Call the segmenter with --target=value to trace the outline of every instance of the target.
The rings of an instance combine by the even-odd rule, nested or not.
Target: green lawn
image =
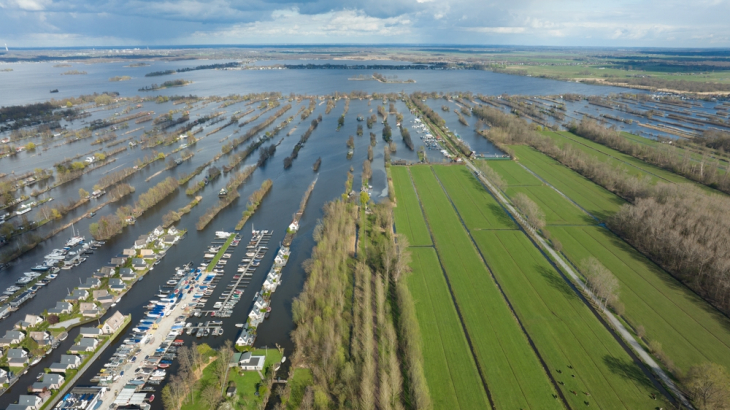
[[[552,159],[528,146],[517,145],[512,146],[520,162],[547,182],[555,187],[593,215],[602,220],[616,212],[626,202],[617,196]]]
[[[523,193],[536,203],[545,214],[545,220],[548,226],[556,224],[561,225],[583,225],[588,224],[592,225],[598,222],[572,203],[568,201],[552,188],[548,186],[544,185],[542,186],[522,186],[510,187],[506,190],[506,194],[511,197],[519,193]]]
[[[405,234],[411,246],[425,246],[432,245],[431,238],[424,220],[420,206],[408,172],[408,168],[400,166],[394,166],[390,168],[393,180],[397,205],[394,209],[394,216],[397,222],[396,229],[399,234]]]
[[[228,381],[234,381],[237,387],[237,392],[236,401],[238,405],[233,408],[258,409],[261,402],[261,397],[255,395],[258,383],[262,382],[260,375],[257,371],[242,371],[232,368],[228,375]],[[264,368],[260,373],[265,374],[265,369],[281,361],[282,356],[277,349],[259,349],[251,352],[255,357],[256,355],[266,356]]]
[[[500,161],[487,161],[488,165],[502,176],[506,184],[510,186],[520,185],[535,186],[544,185],[541,181],[533,175],[523,169],[520,164],[514,161],[498,160]]]
[[[659,394],[639,367],[545,258],[522,231],[477,231],[472,234],[486,258],[489,265],[556,380],[562,382],[561,389],[572,408],[581,408],[588,405],[608,409],[627,409],[654,408],[657,403],[650,398],[651,393]]]
[[[422,337],[425,375],[428,383],[434,409],[483,409],[490,408],[474,359],[465,337],[445,279],[438,260],[435,250],[431,248],[410,248],[412,259],[411,266],[413,270],[407,280],[408,288],[412,293]]]
[[[410,169],[430,227],[434,235],[436,249],[444,265],[449,282],[474,348],[479,365],[483,372],[496,407],[506,409],[539,409],[562,408],[562,404],[553,398],[554,391],[544,370],[478,254],[430,167],[411,167]]]
[[[597,227],[553,227],[550,232],[563,243],[563,252],[575,265],[592,255],[617,276],[620,283],[620,299],[626,307],[625,317],[634,326],[643,325],[646,330],[647,337],[660,342],[665,352],[683,371],[687,371],[689,366],[708,361],[719,363],[730,369],[730,321],[696,295],[624,242],[605,229]]]
[[[238,368],[230,368],[227,381],[234,381],[237,387],[237,395],[233,398],[227,398],[234,403],[234,408],[257,409],[261,402],[261,397],[255,395],[257,384],[262,381],[257,371],[249,371],[243,372],[238,370]],[[215,371],[218,359],[217,359],[205,368],[193,394],[195,401],[189,401],[182,406],[180,410],[195,410],[203,408],[207,408],[207,404],[200,397],[201,393],[207,386],[219,384]],[[282,356],[277,349],[269,349],[267,350],[256,350],[252,351],[252,355],[266,355],[264,369],[281,360]],[[265,370],[261,370],[263,375]]]
[[[460,213],[468,229],[516,229],[516,225],[503,210],[498,202],[484,188],[478,180],[474,178],[465,166],[436,166],[432,167],[452,200],[458,206],[462,206],[467,211]]]

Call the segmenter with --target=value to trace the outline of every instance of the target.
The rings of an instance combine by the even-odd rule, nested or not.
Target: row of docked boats
[[[93,241],[87,242],[83,236],[74,235],[66,242],[64,248],[56,249],[43,257],[43,262],[32,267],[30,272],[24,272],[14,285],[7,288],[0,296],[0,319],[4,319],[21,305],[35,296],[37,291],[57,277],[61,269],[69,269],[82,263],[88,259],[84,256],[91,253],[105,243]]]

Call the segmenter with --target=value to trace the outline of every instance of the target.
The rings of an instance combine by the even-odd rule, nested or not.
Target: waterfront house
[[[118,256],[110,259],[110,265],[112,265],[116,267],[120,267],[126,264],[127,260],[127,257],[122,257]]]
[[[48,309],[48,313],[51,314],[55,314],[57,315],[70,313],[72,311],[73,307],[70,303],[66,302],[57,302],[55,307],[54,308]]]
[[[174,235],[166,235],[163,240],[163,243],[167,245],[171,245],[176,243],[178,239],[178,237]]]
[[[99,315],[100,311],[98,307],[97,307],[95,303],[83,302],[85,303],[80,303],[79,308],[79,309],[81,313],[84,317],[94,317],[98,315]]]
[[[98,340],[93,338],[88,338],[84,337],[76,344],[71,347],[69,351],[73,353],[88,352],[95,350],[98,344]]]
[[[136,250],[132,248],[126,248],[128,249],[124,249],[122,255],[126,257],[135,257],[136,255]]]
[[[0,368],[0,384],[4,384],[8,382],[8,372],[3,369]]]
[[[103,334],[111,334],[117,331],[124,322],[125,318],[119,311],[116,311],[103,325],[101,329]]]
[[[78,368],[82,361],[80,356],[76,355],[62,355],[60,361],[52,364],[49,368],[51,373],[64,373],[68,370]]]
[[[115,273],[115,267],[113,266],[103,266],[95,272],[94,271],[93,277],[101,279],[102,278],[110,277],[114,275]]]
[[[99,288],[101,286],[101,282],[100,279],[93,277],[89,277],[91,278],[87,278],[85,282],[79,286],[79,289],[86,289],[86,290]]]
[[[80,334],[82,337],[97,338],[101,336],[102,332],[100,328],[96,327],[82,327],[80,330]]]
[[[136,250],[141,249],[145,247],[147,243],[146,239],[139,239],[134,242],[134,249]]]
[[[143,258],[153,258],[155,254],[153,250],[151,249],[141,249],[140,252],[140,256]]]
[[[20,330],[35,326],[43,322],[43,317],[37,315],[27,314],[23,320],[19,321],[15,324],[15,328]]]
[[[158,237],[160,236],[165,232],[162,226],[158,225],[153,231],[152,233],[153,235]]]
[[[111,295],[106,295],[108,296],[103,296],[98,298],[96,301],[97,302],[101,305],[102,309],[106,309],[110,308],[112,304],[114,304],[117,300],[115,296]]]
[[[29,333],[29,337],[35,341],[39,346],[43,346],[50,345],[53,340],[52,335],[47,331],[36,331]]]
[[[36,410],[40,409],[44,401],[42,398],[36,395],[20,395],[18,399],[18,403],[9,405],[5,410]]]
[[[7,355],[8,366],[13,367],[23,367],[28,361],[28,353],[25,349],[21,348],[14,348],[8,350]]]
[[[133,269],[129,268],[120,268],[120,276],[122,280],[132,280],[136,278],[136,274]]]
[[[173,226],[169,228],[167,232],[169,236],[170,235],[178,235],[179,233],[179,231]]]
[[[11,345],[15,345],[18,344],[24,340],[26,336],[24,332],[17,330],[8,330],[2,338],[0,338],[0,347],[7,347]]]
[[[143,270],[147,268],[147,264],[145,263],[144,259],[138,258],[134,258],[136,259],[133,259],[132,265],[135,270]]]
[[[93,300],[98,302],[100,298],[107,297],[105,296],[110,296],[109,292],[105,289],[99,289],[101,290],[96,290],[92,291],[92,298]]]
[[[241,355],[239,362],[239,366],[244,370],[252,371],[257,370],[259,371],[264,369],[263,368],[265,360],[265,356],[253,356],[250,352],[246,352]]]
[[[64,300],[67,302],[74,303],[78,302],[78,301],[87,299],[89,295],[89,292],[85,289],[74,289],[71,294],[67,296]]]
[[[43,375],[42,380],[33,384],[31,390],[34,392],[40,392],[45,389],[50,390],[58,390],[63,384],[65,380],[64,376],[59,374],[53,373],[47,373]]]
[[[109,280],[109,288],[114,291],[122,291],[126,289],[126,283],[121,279],[119,279],[113,278]]]

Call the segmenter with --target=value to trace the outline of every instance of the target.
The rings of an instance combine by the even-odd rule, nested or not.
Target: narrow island
[[[11,68],[2,68],[4,69],[0,69],[0,72],[11,72],[14,70]]]
[[[173,80],[164,82],[160,85],[156,84],[152,84],[151,86],[144,87],[139,89],[138,91],[152,91],[169,88],[176,87],[180,87],[185,86],[192,83],[192,81],[184,80]]]
[[[142,62],[138,63],[133,63],[126,66],[124,67],[141,67],[150,66],[150,64]]]
[[[376,72],[369,76],[363,75],[363,74],[356,76],[348,78],[348,80],[353,81],[370,81],[374,80],[382,83],[395,84],[416,83],[416,81],[412,79],[402,80],[398,80],[396,74],[390,78],[388,78],[384,75]]]
[[[61,75],[86,75],[87,73],[86,71],[72,70],[62,73]]]
[[[132,80],[130,79],[133,77],[129,76],[114,76],[116,77],[112,77],[108,80],[111,82],[116,82]]]

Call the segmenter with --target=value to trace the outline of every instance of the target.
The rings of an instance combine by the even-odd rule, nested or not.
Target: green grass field
[[[516,161],[509,161],[501,160],[499,161],[487,161],[488,166],[489,166],[501,175],[507,185],[512,186],[539,186],[544,184],[541,181],[533,175],[525,171]]]
[[[435,239],[435,246],[444,266],[453,293],[474,346],[475,353],[496,406],[505,409],[539,409],[562,408],[562,403],[552,397],[555,392],[538,360],[469,238],[453,208],[429,167],[412,167],[410,169],[430,227]]]
[[[394,209],[394,217],[397,222],[396,229],[399,234],[405,234],[411,246],[425,246],[432,245],[431,238],[424,220],[420,206],[408,172],[408,168],[395,166],[390,168],[394,184],[396,201],[397,205]]]
[[[552,188],[548,186],[530,186],[526,187],[520,186],[516,187],[509,187],[506,191],[507,195],[511,197],[519,193],[523,193],[535,202],[545,214],[545,220],[548,226],[553,225],[592,225],[598,222],[572,203],[568,201]]]
[[[423,343],[424,368],[433,404],[433,409],[488,409],[490,405],[471,352],[464,334],[445,279],[434,248],[410,248],[412,259],[411,266],[413,270],[406,280],[414,300]],[[395,224],[399,224],[398,217]]]
[[[563,243],[563,252],[576,265],[589,256],[595,257],[615,275],[620,283],[619,297],[626,307],[625,317],[634,326],[642,325],[646,330],[647,338],[661,343],[664,350],[680,369],[687,371],[689,366],[709,361],[721,364],[730,369],[730,321],[692,292],[609,231],[598,227],[553,227],[550,232]]]
[[[653,408],[656,404],[650,397],[651,393],[659,394],[653,387],[649,379],[569,286],[521,231],[477,231],[472,234],[486,258],[489,265],[556,380],[563,382],[561,389],[572,408],[581,408],[588,405],[608,409],[628,409]]]
[[[614,166],[623,166],[631,174],[637,176],[645,176],[651,178],[652,182],[693,183],[690,181],[674,173],[652,165],[628,155],[568,132],[563,132],[543,131],[542,133],[552,139],[560,146],[567,144],[585,153]]]
[[[517,145],[512,147],[521,163],[566,195],[572,200],[593,215],[602,220],[616,212],[626,202],[617,196],[552,159],[528,146]]]
[[[468,169],[463,166],[437,166],[433,168],[452,200],[457,206],[463,204],[468,211],[460,213],[468,229],[516,229],[516,225],[503,210],[498,202],[487,192],[476,178],[472,178]]]

